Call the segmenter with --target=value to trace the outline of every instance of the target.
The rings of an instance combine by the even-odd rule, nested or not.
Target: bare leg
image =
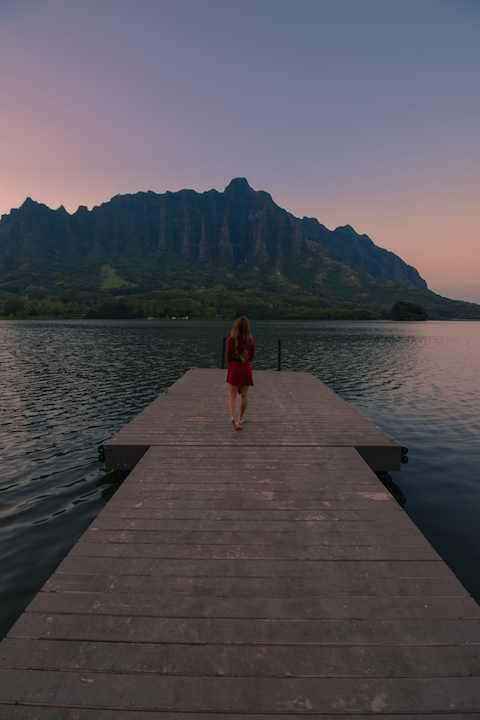
[[[229,408],[231,417],[231,421],[236,431],[237,430],[241,430],[239,423],[235,420],[236,400],[238,392],[238,387],[233,385],[229,384],[230,393],[229,400]]]
[[[241,424],[243,421],[243,416],[247,408],[248,402],[248,385],[242,386],[241,391],[241,402],[238,419],[238,423]]]

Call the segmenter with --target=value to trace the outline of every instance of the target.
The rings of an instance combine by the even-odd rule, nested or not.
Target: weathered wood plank
[[[159,483],[157,487],[150,484],[129,489],[124,493],[124,497],[137,498],[156,499],[160,505],[167,505],[175,500],[176,507],[196,507],[198,503],[214,503],[219,506],[238,506],[242,507],[246,504],[255,508],[262,508],[265,501],[269,504],[280,503],[285,506],[292,506],[298,508],[304,508],[320,506],[327,504],[330,508],[336,506],[357,508],[370,507],[372,501],[389,503],[394,502],[386,491],[380,491],[378,485],[372,484],[352,492],[325,489],[320,491],[280,491],[273,489],[250,490],[246,488],[240,491],[224,488],[220,491],[209,487],[196,491],[189,491],[185,489],[166,489]],[[393,506],[395,513],[400,514],[401,510],[397,507]]]
[[[334,607],[339,603],[338,597],[329,601],[325,597],[320,600],[309,598],[253,598],[217,597],[205,595],[189,596],[178,596],[137,593],[74,593],[71,598],[67,598],[61,593],[51,593],[43,592],[36,597],[29,608],[29,612],[53,614],[66,614],[132,616],[163,618],[198,618],[202,619],[215,618],[295,620],[330,620],[332,629],[337,618],[361,618],[364,611],[366,616],[373,603],[354,597],[349,602],[345,599],[341,608]],[[380,614],[381,619],[375,627],[379,637],[374,641],[381,645],[384,619]],[[479,623],[477,617],[477,631],[469,634],[468,641],[472,643],[480,643]],[[404,641],[409,637],[409,621],[404,621],[405,630]],[[373,607],[386,609],[387,603],[377,602]],[[420,632],[420,619],[416,621],[415,632]],[[446,642],[445,638],[438,638],[437,643]],[[386,614],[391,616],[392,610],[386,610]],[[417,616],[421,615],[417,603]]]
[[[358,598],[357,613],[368,598],[386,598],[381,617],[402,615],[402,607],[410,614],[415,606],[409,599],[417,598],[419,602],[415,616],[429,616],[432,608],[436,606],[436,600],[458,602],[462,615],[465,601],[471,602],[470,615],[476,609],[475,617],[480,617],[480,609],[456,578],[415,578],[385,579],[380,583],[359,578],[279,578],[167,577],[144,576],[140,579],[135,575],[114,575],[79,573],[55,573],[42,589],[46,592],[99,592],[154,593],[158,595],[209,595],[215,597],[305,598],[314,597],[318,600],[341,598],[344,602],[338,606],[338,612],[349,606],[349,598]],[[455,617],[444,611],[443,617]]]
[[[128,517],[162,518],[173,520],[195,521],[199,526],[206,520],[227,522],[229,527],[236,520],[244,522],[248,521],[261,523],[261,527],[275,527],[273,523],[296,522],[305,522],[305,528],[309,527],[314,530],[326,521],[340,525],[342,521],[357,523],[357,528],[377,527],[385,532],[390,528],[397,530],[398,528],[409,529],[413,527],[411,520],[404,513],[390,512],[391,506],[387,505],[382,506],[382,520],[378,520],[378,509],[373,507],[368,509],[346,510],[324,507],[320,510],[314,510],[307,508],[300,510],[271,509],[267,510],[223,509],[208,509],[202,508],[200,513],[194,509],[175,507],[166,508],[162,507],[154,508],[146,503],[138,502],[133,505],[130,501],[125,501],[120,497],[116,501],[114,496],[105,510],[110,517],[119,516],[123,517],[126,511]]]
[[[196,716],[190,712],[148,711],[125,710],[117,708],[113,710],[105,709],[57,708],[45,706],[41,708],[29,706],[3,706],[0,717],[8,720],[22,718],[22,720],[160,720],[191,720]],[[235,713],[234,718],[240,720],[298,720],[299,714],[282,714]],[[356,713],[352,715],[335,713],[334,715],[321,713],[322,720],[336,720],[340,717],[345,720],[356,720],[360,717],[364,720],[378,720],[378,713],[373,714]],[[438,715],[426,714],[394,714],[395,720],[430,720]],[[232,720],[232,713],[201,713],[201,720]],[[446,716],[450,720],[472,720],[472,713],[453,713]]]
[[[472,648],[472,656],[477,652],[478,644],[475,640],[478,636],[479,620],[475,619],[389,620],[360,620],[354,617],[343,620],[289,619],[226,618],[183,618],[130,615],[88,614],[38,614],[28,612],[12,628],[12,637],[21,638],[68,639],[82,641],[99,641],[173,644],[232,645],[270,645],[279,646],[302,645],[392,646],[405,647],[428,646],[468,646]]]
[[[478,684],[475,677],[429,678],[431,697],[425,693],[425,678],[383,678],[380,694],[378,679],[348,678],[276,678],[180,677],[144,674],[107,674],[4,669],[5,685],[0,686],[0,700],[8,699],[11,693],[21,692],[26,701],[54,705],[102,707],[120,707],[148,711],[173,710],[195,712],[229,712],[233,708],[238,712],[294,712],[298,713],[335,712],[340,708],[346,712],[404,712],[442,712],[447,705],[453,712],[469,711],[478,706]]]
[[[120,542],[153,542],[161,544],[186,544],[205,545],[220,544],[287,545],[297,537],[302,537],[304,545],[323,546],[372,546],[431,547],[420,532],[373,532],[349,532],[347,527],[342,530],[313,530],[309,532],[304,529],[306,524],[292,523],[283,530],[270,531],[266,530],[264,524],[260,524],[254,529],[225,531],[218,522],[216,530],[196,530],[197,523],[191,523],[190,528],[182,529],[186,524],[175,527],[165,527],[165,521],[155,519],[125,520],[115,518],[110,520],[104,516],[103,521],[97,522],[86,531],[79,542],[83,543]]]
[[[339,560],[350,561],[364,560],[373,561],[439,561],[439,555],[429,546],[386,547],[352,546],[321,547],[297,545],[292,538],[291,544],[253,544],[241,545],[235,544],[223,545],[219,544],[209,545],[190,543],[167,543],[163,544],[155,542],[155,538],[149,535],[148,541],[133,542],[125,536],[121,541],[99,542],[82,542],[77,544],[70,553],[70,557],[106,557],[172,559],[212,559],[216,560],[227,559],[264,560],[335,561]]]
[[[52,641],[32,640],[21,641],[8,638],[0,650],[0,658],[5,667],[27,669],[33,666],[48,670],[78,670],[83,672],[150,673],[161,675],[174,675],[216,677],[220,671],[223,677],[291,677],[292,665],[296,670],[296,677],[312,677],[316,678],[345,677],[367,678],[390,677],[406,678],[418,676],[418,668],[422,667],[422,677],[469,677],[472,670],[480,674],[480,647],[463,646],[454,648],[442,646],[429,647],[333,646],[240,646],[170,645],[97,642]]]
[[[189,712],[149,711],[124,710],[119,708],[112,709],[77,708],[57,707],[7,706],[3,705],[0,710],[0,717],[5,720],[14,720],[20,718],[24,720],[192,720],[196,715]],[[298,720],[300,714],[280,713],[261,713],[235,713],[234,717],[231,712],[209,713],[201,712],[201,720],[232,720],[232,716],[236,720]],[[321,713],[322,720],[336,720],[340,717],[344,720],[356,720],[360,717],[364,720],[376,720],[380,717],[378,713],[373,714],[367,713],[343,714],[339,715],[336,711],[334,715]],[[412,714],[395,713],[394,720],[430,720],[439,716],[430,713]],[[450,713],[445,717],[449,720],[472,720],[472,713]]]
[[[202,530],[217,531],[224,522],[229,529],[244,532],[261,530],[278,532],[295,531],[306,533],[346,533],[350,532],[380,533],[393,536],[399,532],[407,533],[415,537],[418,531],[409,518],[404,514],[396,517],[394,525],[390,520],[375,520],[375,513],[371,511],[330,511],[326,509],[321,512],[271,511],[203,511],[200,516],[192,511],[159,510],[141,506],[133,508],[129,504],[113,506],[109,504],[97,519],[93,527],[103,527],[103,521],[130,520],[134,522],[145,520],[154,520],[160,522],[165,529]]]
[[[443,562],[429,561],[400,561],[396,562],[380,561],[304,561],[300,567],[298,561],[278,560],[217,560],[134,558],[75,557],[70,554],[60,565],[57,572],[67,572],[151,576],[196,577],[247,577],[314,578],[319,577],[331,579],[336,578],[363,578],[367,579],[408,578],[455,578],[452,572]]]

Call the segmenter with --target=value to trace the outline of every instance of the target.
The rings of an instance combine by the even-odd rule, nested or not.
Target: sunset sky
[[[0,214],[21,205],[27,196],[54,209],[62,205],[71,213],[80,205],[96,206],[118,194],[149,190],[160,193],[188,188],[201,192],[214,188],[221,192],[233,177],[245,176],[254,189],[268,191],[276,203],[298,217],[315,217],[330,229],[349,224],[418,269],[431,290],[448,297],[480,302],[480,0],[0,0]]]

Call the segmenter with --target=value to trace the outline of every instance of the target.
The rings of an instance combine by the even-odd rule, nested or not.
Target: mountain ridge
[[[290,305],[296,296],[308,296],[317,307],[336,306],[365,307],[384,317],[388,305],[400,299],[419,302],[419,294],[432,304],[438,296],[431,292],[417,271],[396,255],[375,245],[367,235],[359,235],[349,224],[330,231],[315,218],[298,218],[276,205],[269,192],[253,190],[245,178],[234,178],[221,193],[214,189],[201,193],[188,189],[160,194],[149,191],[119,195],[89,210],[83,205],[70,215],[62,205],[56,211],[27,197],[21,207],[0,218],[0,290],[22,295],[43,290],[53,291],[126,293],[219,291],[230,293],[276,294],[288,297]]]
[[[55,211],[28,198],[19,209],[12,210],[9,216],[2,216],[0,223],[0,240],[3,225],[25,213],[37,215],[35,227],[25,218],[20,218],[21,229],[16,235],[20,238],[23,232],[31,241],[37,237],[39,214],[53,213],[49,229],[51,244],[55,248],[55,236],[59,236],[63,228],[65,238],[82,235],[82,227],[90,217],[90,233],[100,226],[104,237],[96,237],[96,243],[112,248],[111,232],[104,222],[95,223],[99,214],[109,214],[117,233],[121,235],[119,221],[122,211],[113,214],[109,211],[119,205],[145,213],[148,206],[151,210],[143,231],[151,236],[145,247],[151,246],[156,234],[159,250],[166,250],[170,238],[171,251],[180,251],[185,259],[197,259],[205,263],[226,254],[238,264],[247,260],[247,256],[266,250],[278,256],[280,249],[272,240],[264,224],[276,214],[277,239],[289,234],[293,250],[298,252],[305,246],[314,249],[308,241],[313,241],[336,261],[380,279],[393,279],[426,289],[426,283],[415,270],[396,255],[378,247],[366,235],[360,236],[348,225],[331,231],[314,218],[299,219],[277,206],[268,192],[253,190],[245,178],[234,178],[221,194],[213,189],[200,194],[193,190],[184,189],[173,193],[168,191],[162,195],[150,191],[116,196],[89,211],[85,206],[80,206],[75,213],[69,214],[62,205]],[[184,216],[183,238],[175,237],[175,232],[165,228],[173,211],[177,216]],[[245,225],[245,214],[248,210],[248,233],[238,233],[238,229]],[[83,248],[87,261],[91,248],[88,241]],[[212,217],[219,214],[222,219],[221,223],[212,222]],[[75,251],[71,244],[57,249]],[[201,226],[195,222],[199,213],[203,216]],[[248,243],[249,234],[254,242]],[[159,219],[155,223],[155,210]],[[48,243],[44,243],[44,249],[48,250]],[[4,269],[0,263],[0,273]]]

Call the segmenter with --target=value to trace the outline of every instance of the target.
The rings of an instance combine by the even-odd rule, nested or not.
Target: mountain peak
[[[244,195],[251,195],[255,193],[255,192],[251,187],[246,179],[242,177],[237,177],[232,179],[228,186],[226,187],[224,192],[227,194]]]
[[[26,207],[26,208],[39,205],[38,204],[38,203],[28,196],[20,207],[22,208]]]

